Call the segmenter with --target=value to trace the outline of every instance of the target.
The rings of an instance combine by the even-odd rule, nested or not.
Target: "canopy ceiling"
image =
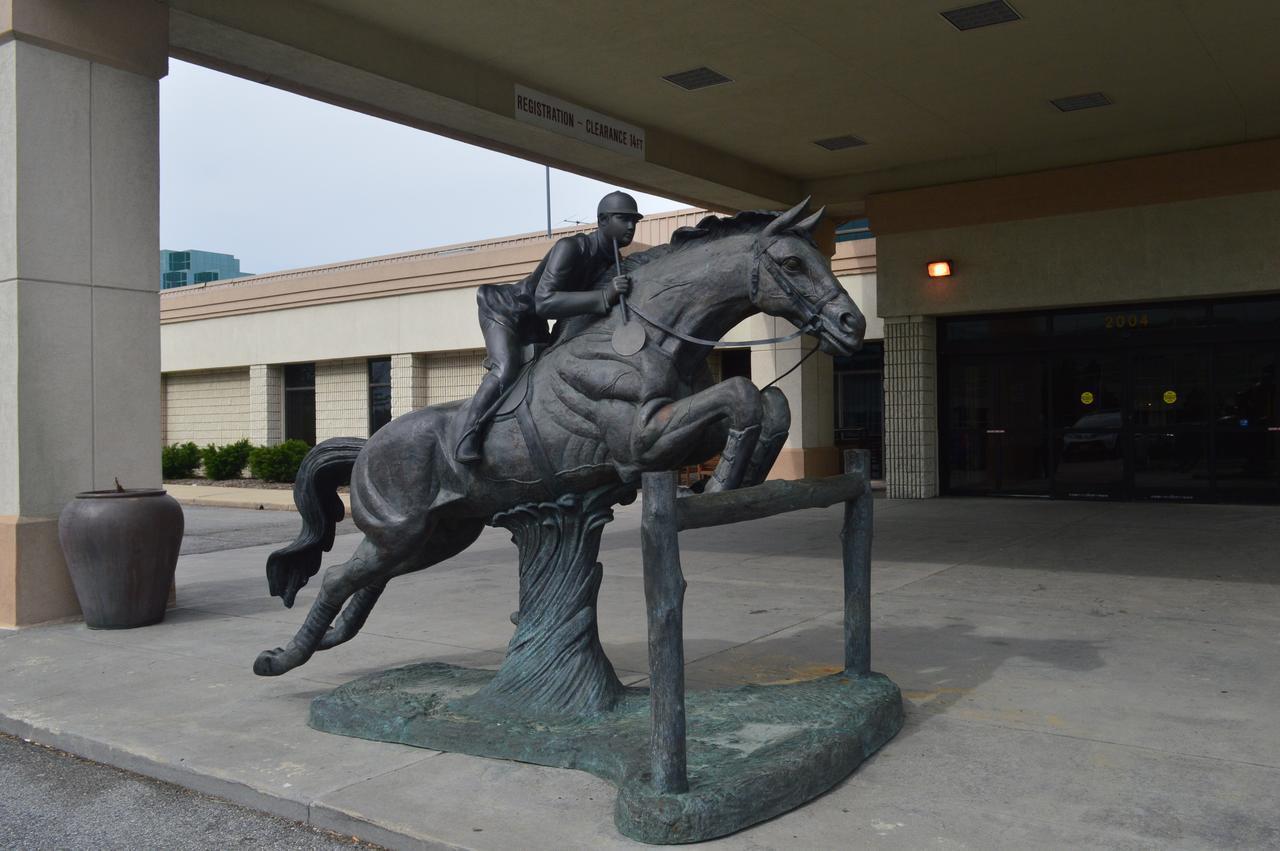
[[[785,4],[774,1],[618,3],[559,0],[555,3],[328,0],[266,4],[252,0],[172,0],[171,41],[175,55],[512,153],[699,204],[725,209],[786,203],[807,193],[847,214],[859,211],[867,194],[1280,136],[1280,61],[1276,57],[1280,4],[1270,0],[1009,0],[1022,20],[960,32],[938,13],[967,4],[962,0],[851,0]],[[518,84],[645,128],[648,149],[642,161],[516,121],[511,103]],[[685,92],[662,77],[701,66],[712,68],[733,82]],[[1100,108],[1061,113],[1049,100],[1099,90],[1114,103]],[[864,146],[828,152],[813,141],[848,134],[864,139]]]

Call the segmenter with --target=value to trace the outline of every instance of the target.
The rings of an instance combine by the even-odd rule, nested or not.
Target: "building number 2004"
[[[1122,330],[1143,327],[1148,327],[1149,323],[1147,314],[1115,314],[1104,316],[1104,322],[1105,328],[1111,330]]]

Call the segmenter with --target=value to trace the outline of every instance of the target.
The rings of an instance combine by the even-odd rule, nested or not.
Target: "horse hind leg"
[[[395,571],[383,582],[367,585],[356,591],[321,640],[317,648],[322,651],[330,649],[351,640],[364,625],[374,605],[384,590],[386,581],[395,576],[428,568],[460,553],[472,544],[484,529],[484,520],[466,520],[437,526],[435,533],[431,536],[421,558],[404,562],[399,570]]]
[[[366,538],[361,542],[356,551],[346,562],[325,569],[320,591],[299,630],[286,646],[264,651],[256,659],[253,667],[255,673],[262,676],[278,676],[306,663],[319,647],[329,627],[346,601],[361,588],[385,585],[403,559],[379,550]]]

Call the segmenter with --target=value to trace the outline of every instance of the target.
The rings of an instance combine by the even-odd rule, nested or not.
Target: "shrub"
[[[252,448],[249,440],[246,439],[220,447],[210,444],[201,451],[205,474],[208,478],[215,480],[231,479],[240,476],[246,465]]]
[[[201,462],[201,454],[197,445],[193,442],[185,443],[162,447],[162,475],[164,479],[178,479],[190,477]]]
[[[249,456],[249,466],[251,474],[254,478],[275,482],[294,482],[300,465],[311,448],[305,441],[293,439],[274,446],[261,446],[253,449]]]

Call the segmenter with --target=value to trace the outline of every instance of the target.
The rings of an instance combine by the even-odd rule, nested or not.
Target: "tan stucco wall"
[[[867,322],[865,340],[881,340],[884,336],[884,323],[878,313],[877,285],[876,274],[872,272],[866,274],[842,275],[838,279],[865,317]]]
[[[250,365],[385,356],[395,353],[450,351],[484,346],[476,318],[475,287],[364,300],[359,302],[318,305],[161,325],[162,365],[163,372]]]
[[[163,380],[164,445],[193,441],[202,447],[210,443],[220,445],[250,437],[249,369],[245,368],[168,374]]]
[[[883,316],[936,315],[1245,294],[1280,290],[1280,191],[1240,195],[1007,222],[888,234],[878,236],[878,308]],[[948,279],[929,279],[925,272],[928,261],[947,258],[955,264],[955,273]]]

